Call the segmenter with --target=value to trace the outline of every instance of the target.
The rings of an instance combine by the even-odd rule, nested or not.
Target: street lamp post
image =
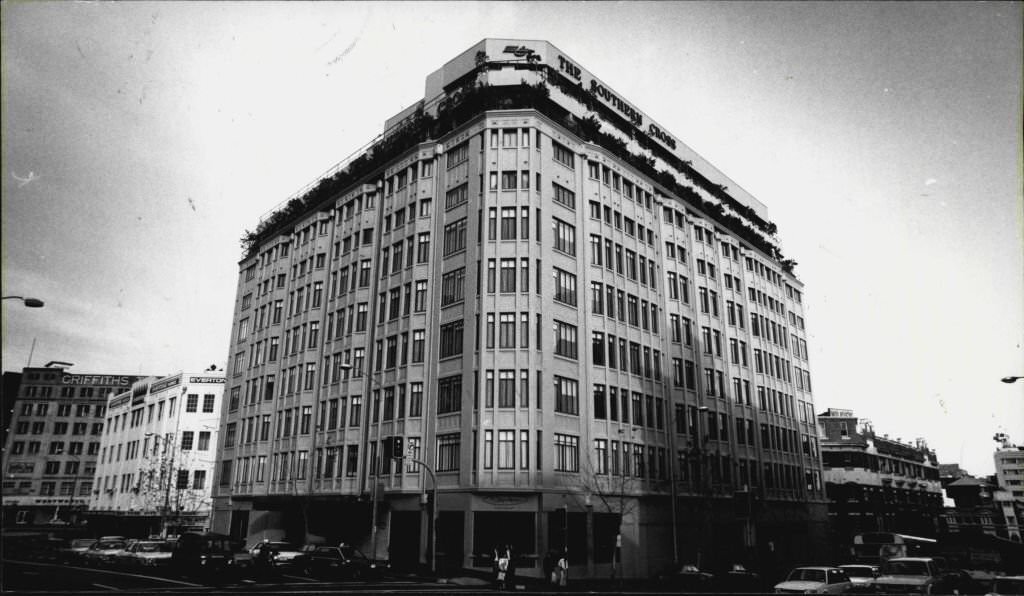
[[[40,308],[44,306],[44,302],[39,299],[31,297],[26,297],[10,295],[11,296],[3,296],[0,300],[21,300],[26,307],[33,308]]]

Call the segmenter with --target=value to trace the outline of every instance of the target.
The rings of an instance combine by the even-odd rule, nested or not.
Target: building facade
[[[495,542],[512,544],[521,573],[540,574],[540,561],[549,550],[567,551],[571,565],[587,573],[647,576],[676,562],[723,563],[758,557],[768,565],[820,557],[825,508],[802,303],[803,287],[778,249],[765,207],[548,42],[486,39],[427,77],[425,99],[391,119],[374,145],[289,201],[250,235],[240,270],[231,341],[214,514],[214,528],[239,537],[348,540],[397,565],[426,563],[436,541],[436,559],[454,567],[488,566]],[[403,460],[391,458],[391,438],[402,437]],[[437,507],[437,533],[431,533],[430,514]]]
[[[103,432],[108,396],[131,386],[139,377],[131,375],[74,373],[61,366],[24,368],[12,412],[11,425],[4,453],[3,505],[4,527],[79,523],[94,488],[93,483]]]
[[[934,451],[929,449],[922,438],[911,444],[876,435],[871,425],[855,417],[852,411],[831,408],[817,417],[825,437],[821,445],[833,546],[841,553],[847,552],[855,533],[885,531],[934,538],[939,530],[939,519],[943,511],[943,488],[940,482],[939,465]]]
[[[1001,440],[1000,445],[993,455],[998,486],[1002,488],[1015,500],[1024,506],[1024,446],[1011,444],[1009,438],[1004,435],[997,435]]]
[[[201,372],[182,372],[162,377],[150,377],[137,381],[127,390],[112,396],[107,404],[105,430],[101,438],[95,476],[95,487],[89,501],[90,516],[96,525],[131,534],[177,535],[184,531],[208,531],[210,526],[211,490],[225,381],[223,371],[208,370]]]

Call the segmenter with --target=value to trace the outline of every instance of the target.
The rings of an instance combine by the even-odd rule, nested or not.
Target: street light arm
[[[10,295],[8,296],[3,296],[0,300],[6,300],[10,299],[15,300],[21,300],[26,307],[33,308],[39,308],[44,306],[44,302],[39,299],[31,297],[26,297]]]
[[[1024,376],[1007,376],[1000,379],[1004,383],[1011,384],[1016,382],[1017,380],[1024,379]]]

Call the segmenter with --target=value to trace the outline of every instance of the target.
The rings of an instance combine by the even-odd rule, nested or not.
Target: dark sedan
[[[345,545],[338,546],[319,546],[307,554],[305,572],[310,576],[352,579],[380,576],[379,569],[362,553],[356,548]]]

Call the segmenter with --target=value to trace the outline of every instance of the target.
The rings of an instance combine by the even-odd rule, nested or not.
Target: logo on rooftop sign
[[[525,57],[535,53],[532,49],[525,46],[508,45],[504,48],[503,53],[512,54],[519,58]]]

